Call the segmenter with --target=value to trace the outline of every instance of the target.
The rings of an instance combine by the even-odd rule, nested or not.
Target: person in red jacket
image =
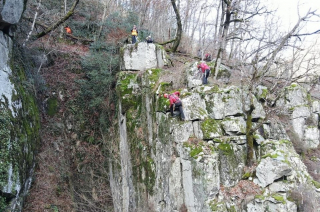
[[[205,60],[204,58],[205,61],[209,62],[213,59],[211,59],[211,54],[210,53],[206,53],[205,56]]]
[[[177,108],[179,108],[181,120],[183,121],[185,120],[184,111],[183,113],[182,103],[179,97],[180,97],[180,93],[181,92],[177,91],[171,94],[163,94],[164,98],[168,98],[170,102],[170,112],[172,117],[173,115],[173,111]]]
[[[210,68],[205,62],[201,62],[200,65],[199,63],[197,67],[199,70],[200,68],[203,74],[203,76],[202,80],[203,84],[207,84],[208,83],[207,79],[210,73]]]

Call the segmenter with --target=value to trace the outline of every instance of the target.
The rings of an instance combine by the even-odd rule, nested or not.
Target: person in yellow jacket
[[[138,35],[138,29],[137,31],[136,25],[134,25],[132,31],[131,29],[132,40],[132,44],[136,43],[136,38]]]

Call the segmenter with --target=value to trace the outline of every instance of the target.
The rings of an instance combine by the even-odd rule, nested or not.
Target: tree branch
[[[301,34],[295,34],[291,36],[299,37],[302,36],[306,36],[316,34],[320,34],[320,29],[315,31],[314,32]]]
[[[58,21],[48,28],[42,32],[36,35],[36,38],[40,38],[44,36],[50,32],[56,29],[59,25],[63,23],[69,18],[72,16],[76,7],[79,2],[79,0],[75,0],[75,1],[71,8],[66,14],[64,17],[63,17]]]
[[[73,39],[78,40],[84,42],[94,42],[94,40],[83,38],[77,37],[71,34],[69,34],[65,33],[65,35]],[[46,25],[41,22],[36,21],[35,24],[40,26],[46,30],[50,27]],[[24,17],[22,18],[28,21],[33,22],[33,19],[29,17]]]
[[[157,43],[160,45],[165,45],[173,42],[177,39],[171,39],[173,40],[166,41],[162,43]]]

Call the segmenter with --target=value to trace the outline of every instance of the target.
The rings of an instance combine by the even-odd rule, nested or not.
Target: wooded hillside
[[[206,1],[190,0],[50,0],[29,0],[21,21],[16,30],[15,37],[15,51],[19,53],[19,58],[26,68],[28,77],[25,84],[37,97],[42,116],[42,144],[38,154],[35,180],[25,205],[25,211],[111,211],[113,207],[107,165],[111,161],[104,155],[116,155],[120,152],[110,152],[111,141],[107,139],[114,131],[116,122],[118,100],[115,91],[117,74],[120,70],[121,50],[124,44],[131,43],[131,30],[134,24],[138,29],[138,42],[145,42],[147,36],[151,36],[154,42],[163,46],[166,51],[172,54],[173,69],[178,69],[184,62],[203,60],[206,53],[211,53],[213,66],[211,80],[217,80],[219,69],[222,64],[231,70],[237,84],[248,89],[251,94],[257,86],[262,84],[271,89],[270,98],[265,99],[270,117],[274,112],[273,106],[287,85],[293,82],[302,82],[317,83],[320,70],[319,30],[310,30],[306,27],[309,23],[320,20],[320,11],[301,11],[293,26],[288,29],[280,28],[279,20],[264,1],[256,0],[210,0]],[[249,118],[247,123],[248,155],[248,164],[253,166],[253,133],[260,126],[253,126]],[[246,116],[252,115],[253,100],[249,99],[252,107],[246,109]],[[70,27],[72,33],[67,33],[64,27]],[[67,129],[70,125],[74,126],[73,130]]]

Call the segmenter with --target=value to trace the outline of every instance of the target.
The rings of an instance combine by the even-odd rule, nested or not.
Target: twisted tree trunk
[[[171,0],[172,5],[176,15],[177,25],[177,32],[176,37],[174,41],[173,46],[171,49],[172,52],[176,52],[181,40],[182,34],[182,27],[181,18],[179,12],[179,11],[175,2],[175,0]]]

